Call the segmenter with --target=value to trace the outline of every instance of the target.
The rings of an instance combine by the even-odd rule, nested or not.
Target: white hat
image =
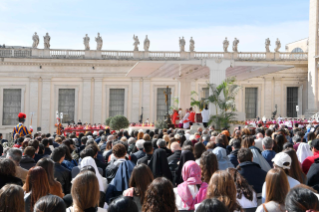
[[[291,158],[287,153],[281,152],[279,154],[278,152],[272,160],[276,166],[286,169],[290,169],[291,164],[292,160],[291,162]],[[285,163],[289,163],[289,165],[284,165]]]
[[[98,135],[98,133],[99,132],[95,131],[94,130],[93,135]]]

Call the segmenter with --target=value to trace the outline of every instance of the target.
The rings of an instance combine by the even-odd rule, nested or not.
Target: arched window
[[[294,48],[292,51],[292,53],[303,53],[303,50],[301,48],[297,47],[298,48]]]
[[[305,57],[306,55],[300,53],[304,53],[304,52],[301,48],[297,47],[298,48],[294,48],[291,53],[292,53],[290,56],[291,59],[298,59],[296,60],[301,59],[305,59]],[[301,54],[298,54],[299,53]]]

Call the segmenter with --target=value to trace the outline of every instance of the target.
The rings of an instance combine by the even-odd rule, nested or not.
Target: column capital
[[[41,82],[50,82],[51,81],[51,77],[45,76],[41,76],[41,78],[39,78],[43,81]]]
[[[92,79],[96,82],[102,82],[103,80],[103,78],[99,77],[95,77]]]
[[[82,77],[82,80],[85,81],[90,81],[94,78],[90,77]]]
[[[37,82],[41,79],[38,77],[29,77],[29,81],[32,82]]]

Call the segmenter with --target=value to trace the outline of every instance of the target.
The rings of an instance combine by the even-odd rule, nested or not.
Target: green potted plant
[[[126,117],[121,115],[116,115],[118,116],[113,117],[110,122],[110,128],[114,130],[118,130],[126,128],[129,126],[129,122],[127,118]]]

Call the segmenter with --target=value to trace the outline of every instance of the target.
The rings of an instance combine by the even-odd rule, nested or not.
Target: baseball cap
[[[314,139],[311,143],[311,147],[316,148],[314,149],[319,150],[319,139]]]
[[[278,152],[272,160],[276,166],[286,169],[290,169],[291,163],[291,158],[287,153],[281,152],[279,154]],[[285,164],[286,163],[288,164]]]

